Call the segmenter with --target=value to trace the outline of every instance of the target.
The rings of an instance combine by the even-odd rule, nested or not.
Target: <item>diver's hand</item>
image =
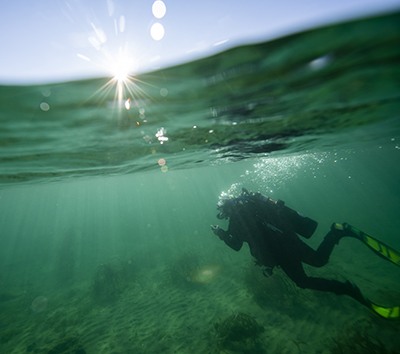
[[[211,225],[211,229],[215,235],[218,235],[218,230],[220,230],[220,227],[217,225]]]
[[[211,225],[211,229],[215,235],[219,237],[221,239],[223,239],[225,235],[225,231],[217,225]]]

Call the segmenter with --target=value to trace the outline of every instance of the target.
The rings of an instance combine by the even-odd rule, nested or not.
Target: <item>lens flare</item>
[[[161,23],[157,22],[151,26],[150,32],[151,36],[155,41],[159,41],[163,38],[165,34],[165,30],[163,25]]]
[[[155,18],[156,17],[157,19],[161,19],[165,16],[166,12],[166,6],[164,2],[160,0],[157,0],[153,3],[152,8],[152,12]]]

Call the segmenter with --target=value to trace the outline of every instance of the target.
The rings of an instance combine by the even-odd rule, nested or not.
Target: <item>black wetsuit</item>
[[[277,228],[265,221],[259,220],[255,217],[254,212],[243,207],[236,210],[230,215],[228,232],[222,230],[221,237],[228,246],[237,251],[241,249],[243,242],[247,242],[249,246],[252,256],[256,259],[258,264],[271,268],[278,265],[287,275],[291,279],[301,288],[306,288],[315,290],[332,292],[339,295],[348,295],[365,305],[366,302],[360,291],[356,286],[349,282],[343,282],[316,277],[310,277],[305,272],[302,263],[317,267],[322,267],[327,263],[334,248],[341,236],[336,230],[330,230],[316,251],[303,242],[295,232],[289,229],[283,230]]]

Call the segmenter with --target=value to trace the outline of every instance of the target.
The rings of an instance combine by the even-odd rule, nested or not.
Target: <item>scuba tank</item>
[[[318,224],[316,221],[308,217],[302,215],[296,211],[286,206],[282,200],[275,201],[269,198],[264,196],[260,193],[250,193],[243,187],[242,193],[238,198],[242,205],[252,206],[252,211],[257,218],[263,223],[267,223],[282,231],[289,230],[293,231],[306,238],[310,238],[313,234]]]

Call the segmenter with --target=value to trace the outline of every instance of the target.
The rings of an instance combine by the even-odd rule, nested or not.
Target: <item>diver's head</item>
[[[219,201],[217,205],[218,215],[217,213],[217,218],[220,219],[225,219],[229,218],[232,214],[233,211],[236,204],[235,198],[230,198],[232,199],[224,199]]]
[[[231,216],[234,211],[240,209],[242,205],[246,203],[248,199],[251,194],[246,188],[242,188],[241,195],[236,195],[233,193],[224,193],[226,192],[221,193],[220,198],[217,204],[217,208],[218,212],[217,218],[222,219],[227,219]]]

